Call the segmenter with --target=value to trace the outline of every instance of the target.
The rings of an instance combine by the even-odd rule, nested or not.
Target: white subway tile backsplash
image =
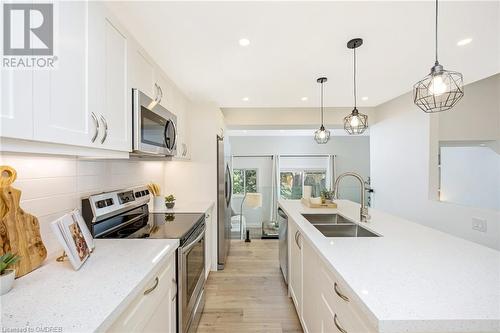
[[[43,240],[50,254],[61,249],[50,227],[50,223],[72,209],[81,207],[81,198],[99,192],[133,186],[143,185],[152,181],[164,185],[164,161],[110,160],[101,160],[97,161],[83,160],[73,157],[47,156],[28,154],[1,153],[0,158],[0,164],[10,166],[17,170],[18,177],[13,186],[22,191],[21,206],[25,211],[38,217]]]
[[[80,160],[77,164],[77,175],[81,176],[96,175],[101,175],[106,174],[107,170],[106,171],[108,163],[104,161],[92,161]]]
[[[12,166],[17,170],[17,179],[25,179],[40,178],[53,177],[76,176],[76,158],[43,156],[31,155],[32,156],[25,155],[13,154],[11,155],[3,154],[1,160],[2,165],[8,165]]]
[[[41,178],[23,179],[17,180],[14,186],[22,191],[22,200],[26,200],[42,198],[54,196],[62,194],[67,194],[74,193],[77,183],[77,179],[75,176],[69,177],[63,177]]]

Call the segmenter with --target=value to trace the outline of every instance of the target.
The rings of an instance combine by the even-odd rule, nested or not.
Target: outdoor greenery
[[[257,191],[257,169],[233,169],[233,194],[256,193]]]
[[[296,171],[284,171],[280,172],[280,194],[283,199],[300,199],[303,194],[303,186],[306,185],[312,186],[312,191],[311,195],[314,197],[319,197],[322,191],[326,189],[326,170],[313,171],[309,170],[298,170]]]

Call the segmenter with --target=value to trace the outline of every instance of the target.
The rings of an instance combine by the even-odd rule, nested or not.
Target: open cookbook
[[[51,226],[59,241],[63,247],[66,254],[74,269],[78,270],[87,259],[95,247],[93,238],[78,209],[76,209],[71,212],[52,222]]]

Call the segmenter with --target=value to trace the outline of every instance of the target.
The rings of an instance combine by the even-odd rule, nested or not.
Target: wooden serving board
[[[16,270],[16,277],[22,276],[39,267],[47,256],[47,252],[41,237],[39,223],[37,218],[20,208],[21,191],[10,186],[16,178],[17,173],[13,168],[6,166],[0,166],[0,255],[10,252],[20,256],[20,260],[12,267]]]
[[[333,202],[324,203],[320,204],[315,204],[311,203],[309,199],[301,198],[301,201],[304,206],[311,208],[337,208],[337,204]]]

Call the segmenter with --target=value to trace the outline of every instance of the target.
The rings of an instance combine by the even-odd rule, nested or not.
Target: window
[[[280,171],[280,194],[283,199],[300,199],[303,194],[303,190],[304,186],[312,186],[312,197],[319,197],[322,190],[326,189],[326,170],[292,170],[288,171]]]
[[[238,195],[243,195],[246,193],[257,193],[257,169],[233,169],[233,194]]]

